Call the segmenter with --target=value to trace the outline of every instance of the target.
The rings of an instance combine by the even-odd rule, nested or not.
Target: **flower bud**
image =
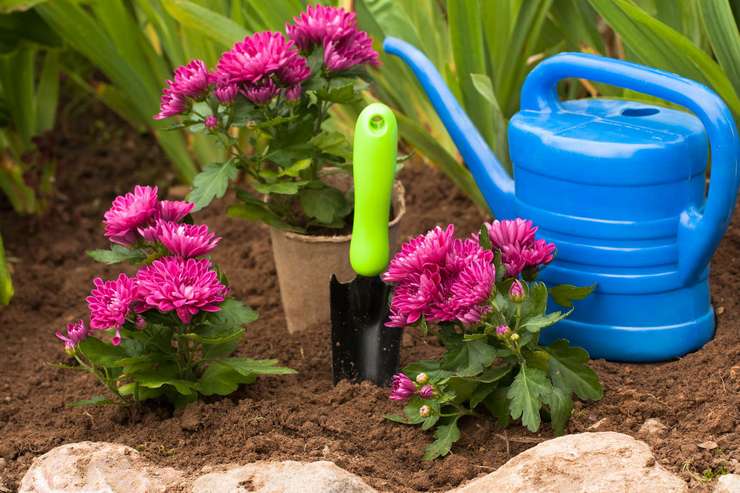
[[[411,397],[416,391],[416,384],[403,373],[398,373],[392,377],[390,399],[395,401],[404,402],[411,398]]]
[[[513,341],[517,341],[520,337],[519,334],[515,333],[514,332],[511,336],[511,340]]]
[[[425,385],[419,389],[418,393],[421,398],[426,399],[431,399],[434,395],[434,390],[432,385],[426,384],[428,385]]]
[[[503,325],[498,326],[496,329],[496,334],[499,336],[504,336],[510,332],[511,331],[508,325],[503,324]]]
[[[520,303],[524,301],[526,296],[522,283],[517,279],[515,279],[511,286],[509,290],[509,296],[512,301],[516,303]]]
[[[429,377],[426,373],[422,372],[418,374],[416,378],[416,382],[421,385],[423,385],[427,383],[429,379]]]
[[[204,125],[207,129],[212,130],[218,127],[219,123],[217,117],[213,115],[208,115],[204,120]]]
[[[431,407],[427,405],[424,405],[419,408],[419,415],[422,417],[428,417],[431,413]]]

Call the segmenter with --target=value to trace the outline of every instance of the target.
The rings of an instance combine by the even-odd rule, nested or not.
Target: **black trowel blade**
[[[378,276],[370,277],[360,276],[348,283],[341,283],[332,275],[330,286],[332,337],[333,380],[335,384],[344,378],[354,382],[369,380],[380,386],[388,385],[393,375],[398,371],[400,346],[402,332],[400,328],[388,327],[384,325],[388,318],[388,304],[390,289]]]

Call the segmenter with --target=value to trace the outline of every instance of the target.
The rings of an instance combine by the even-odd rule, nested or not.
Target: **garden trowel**
[[[364,109],[356,122],[353,153],[354,195],[354,217],[350,253],[350,263],[357,276],[352,282],[342,284],[332,275],[330,289],[332,333],[333,378],[335,384],[344,378],[352,381],[369,380],[381,386],[387,385],[398,368],[401,332],[400,328],[386,327],[390,289],[379,277],[388,265],[390,253],[388,225],[396,163],[397,141],[397,123],[394,115],[388,107],[379,103],[373,103]]]

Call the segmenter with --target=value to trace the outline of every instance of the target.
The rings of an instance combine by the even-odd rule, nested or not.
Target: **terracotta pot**
[[[349,263],[349,250],[351,235],[335,236],[311,236],[270,228],[272,247],[277,272],[282,304],[289,332],[293,333],[322,324],[328,324],[330,320],[329,293],[329,284],[333,273],[342,282],[348,282],[356,276]],[[392,253],[399,248],[399,224],[405,213],[404,185],[397,181],[394,185],[392,201],[394,217],[389,224],[389,236]]]

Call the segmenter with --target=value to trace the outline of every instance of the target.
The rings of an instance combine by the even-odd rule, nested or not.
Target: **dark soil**
[[[86,316],[85,298],[94,276],[112,277],[117,270],[98,266],[83,254],[86,249],[105,247],[100,218],[114,196],[127,191],[136,183],[154,183],[166,190],[175,178],[166,169],[166,160],[150,137],[138,135],[102,109],[95,106],[65,118],[54,139],[55,154],[59,156],[59,194],[45,218],[19,218],[0,204],[0,228],[13,265],[17,295],[10,306],[0,310],[0,483],[13,490],[34,457],[60,444],[85,440],[113,441],[132,446],[157,463],[195,471],[205,465],[266,459],[329,460],[359,475],[376,488],[400,492],[442,490],[496,469],[511,457],[552,436],[550,429],[534,435],[517,426],[502,431],[483,418],[463,422],[463,437],[447,458],[427,463],[420,459],[431,437],[421,430],[384,421],[383,414],[399,410],[383,390],[368,384],[331,386],[329,327],[291,336],[285,329],[267,232],[262,226],[224,217],[221,203],[198,216],[224,238],[214,256],[228,274],[236,294],[260,312],[262,318],[248,327],[248,337],[239,352],[253,357],[274,357],[299,371],[297,377],[265,378],[227,398],[210,399],[179,414],[152,404],[131,416],[112,408],[65,409],[65,403],[102,393],[100,386],[87,375],[52,367],[67,358],[53,332],[69,321]],[[724,471],[740,473],[740,306],[736,292],[740,287],[740,224],[731,228],[715,258],[711,282],[714,302],[719,314],[717,336],[706,347],[677,361],[651,365],[619,364],[596,360],[593,364],[605,384],[605,398],[599,403],[577,404],[568,432],[615,430],[649,440],[659,462],[691,482],[692,489],[709,489],[705,478]],[[482,217],[445,177],[420,164],[410,164],[401,174],[408,193],[408,212],[402,235],[418,234],[439,223],[454,222],[462,233],[477,230]],[[404,335],[403,361],[438,355],[440,347],[413,334]],[[648,439],[637,432],[647,418],[658,418],[668,429],[661,438]]]

